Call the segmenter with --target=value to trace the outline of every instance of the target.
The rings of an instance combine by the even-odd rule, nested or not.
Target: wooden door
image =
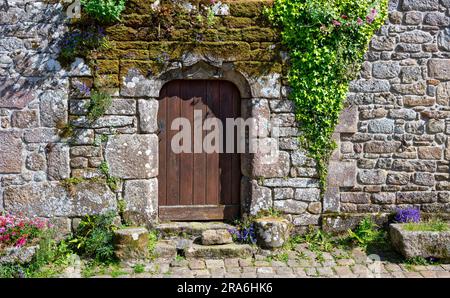
[[[203,123],[206,118],[213,117],[220,119],[224,126],[223,148],[226,148],[226,131],[225,118],[240,118],[240,98],[238,89],[231,82],[216,80],[176,80],[168,83],[161,89],[158,116],[159,134],[159,219],[164,220],[186,221],[219,220],[232,219],[238,217],[240,210],[240,185],[241,175],[239,153],[207,153],[202,149],[202,153],[194,153],[194,144],[191,145],[191,153],[174,153],[171,147],[172,138],[180,131],[170,129],[173,120],[179,117],[187,118],[191,124],[192,144],[194,137],[194,111],[201,111],[202,119],[196,123]],[[202,139],[209,131],[202,130]]]

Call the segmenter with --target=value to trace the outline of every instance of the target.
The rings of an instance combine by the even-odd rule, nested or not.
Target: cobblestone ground
[[[129,266],[115,269],[111,271],[93,275],[94,278],[108,278],[112,277],[133,278],[201,278],[205,277],[222,278],[316,278],[324,277],[333,278],[450,278],[450,264],[420,265],[411,265],[406,263],[396,254],[392,252],[381,252],[370,254],[366,253],[360,249],[346,250],[335,249],[332,253],[315,253],[302,247],[294,251],[290,251],[276,258],[271,258],[263,254],[257,254],[254,258],[242,259],[238,258],[212,259],[196,259],[188,260],[180,258],[176,260],[158,259],[148,264],[141,264],[141,273],[135,273],[136,270]],[[66,277],[81,277],[81,269],[71,268],[66,273]]]

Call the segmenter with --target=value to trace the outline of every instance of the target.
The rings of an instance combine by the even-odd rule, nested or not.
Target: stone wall
[[[57,44],[60,37],[66,29],[61,4],[47,4],[41,1],[1,1],[0,6],[0,179],[0,210],[15,212],[28,212],[34,215],[45,217],[58,217],[53,221],[64,232],[70,232],[70,221],[65,215],[79,214],[85,203],[81,201],[73,202],[63,195],[60,188],[55,187],[58,179],[70,177],[69,160],[69,147],[59,140],[54,123],[62,119],[67,121],[67,99],[68,81],[66,73],[62,70],[57,60],[59,50]]]
[[[330,162],[327,193],[321,199],[315,164],[298,145],[298,128],[295,120],[293,103],[287,99],[286,56],[280,45],[278,32],[265,21],[260,11],[269,1],[223,1],[214,6],[215,24],[201,30],[191,24],[196,6],[183,4],[184,13],[169,27],[157,23],[157,18],[151,19],[155,1],[128,0],[122,23],[104,28],[114,47],[92,54],[98,66],[91,70],[80,57],[66,71],[57,62],[58,44],[67,28],[62,5],[39,1],[4,2],[0,7],[0,175],[0,209],[51,218],[68,232],[72,223],[85,214],[96,214],[110,210],[121,213],[124,220],[138,224],[152,224],[158,221],[158,126],[157,117],[159,92],[163,85],[173,79],[222,79],[232,81],[241,92],[243,117],[253,117],[279,124],[279,161],[266,166],[259,155],[242,154],[241,199],[244,212],[253,214],[272,207],[283,211],[296,226],[302,229],[311,224],[341,231],[354,224],[365,214],[387,215],[398,206],[420,205],[423,211],[430,213],[449,213],[449,157],[448,146],[449,125],[446,120],[450,111],[447,81],[450,81],[450,42],[448,1],[430,0],[391,0],[389,19],[372,41],[359,79],[352,83],[348,103],[334,136],[339,145]],[[86,121],[86,105],[90,97],[83,89],[95,85],[113,95],[113,105],[93,124]],[[108,165],[110,177],[121,178],[117,188],[108,187],[107,178],[99,168]],[[59,135],[68,122],[73,128],[73,136],[64,139]],[[275,137],[268,133],[267,142]]]
[[[333,229],[344,228],[366,213],[379,214],[391,213],[398,207],[419,207],[424,213],[440,213],[444,215],[450,213],[449,150],[450,135],[449,108],[450,52],[450,2],[435,0],[391,0],[389,19],[372,41],[359,79],[352,83],[348,101],[349,108],[343,113],[341,122],[347,125],[337,127],[335,138],[340,144],[331,161],[329,179],[330,187],[324,198],[324,208],[325,216],[324,225]]]

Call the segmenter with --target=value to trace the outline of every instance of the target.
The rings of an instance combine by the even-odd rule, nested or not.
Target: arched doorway
[[[236,218],[240,213],[240,196],[241,170],[239,153],[220,153],[216,152],[208,153],[202,147],[200,152],[194,146],[194,131],[203,138],[209,133],[200,127],[207,118],[218,118],[223,124],[223,137],[227,133],[225,119],[241,117],[241,101],[239,89],[232,83],[224,80],[174,80],[165,84],[160,92],[158,117],[159,133],[159,169],[158,184],[159,216],[160,220],[192,221],[211,220],[224,220]],[[175,153],[171,145],[173,138],[180,131],[171,129],[172,122],[179,117],[187,119],[190,124],[191,135],[190,152]],[[226,138],[222,137],[223,144],[222,148],[226,148]],[[235,138],[235,147],[237,142]]]

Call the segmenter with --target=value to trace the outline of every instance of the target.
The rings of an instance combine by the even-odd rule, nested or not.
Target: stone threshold
[[[157,224],[154,228],[160,233],[161,238],[167,238],[183,236],[187,238],[195,238],[201,236],[204,231],[211,230],[221,230],[223,229],[228,230],[233,228],[233,226],[229,224],[222,222],[169,222],[165,223],[161,223]]]

